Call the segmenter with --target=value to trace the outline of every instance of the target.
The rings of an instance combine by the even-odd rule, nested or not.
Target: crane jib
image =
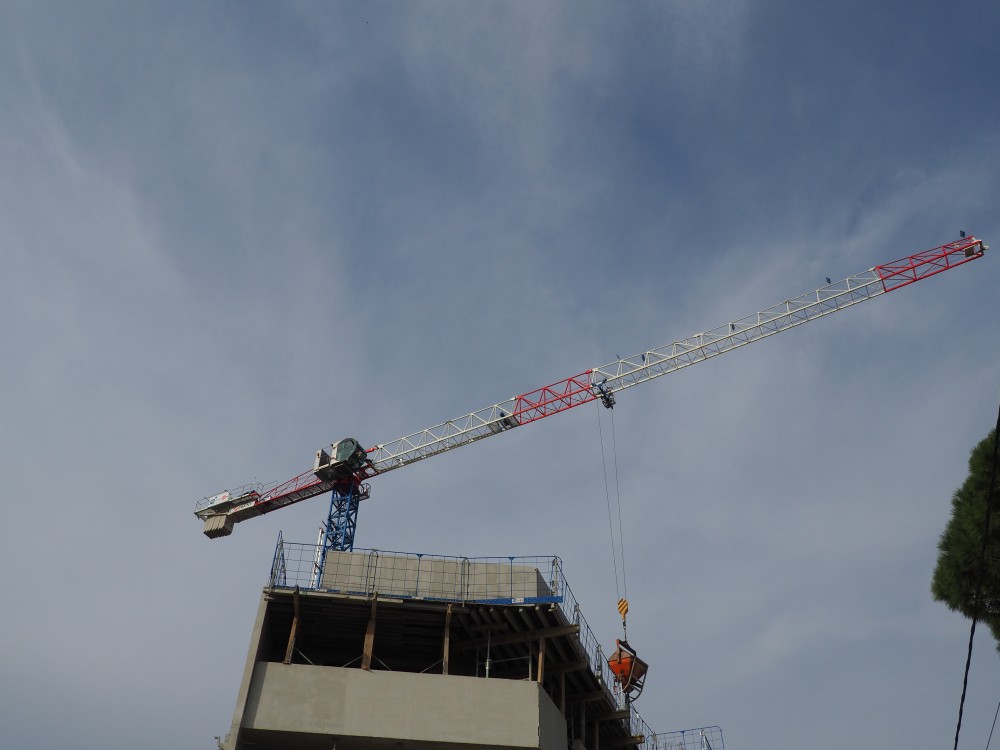
[[[896,261],[878,266],[874,269],[882,281],[884,290],[891,291],[937,274],[981,257],[988,246],[973,236],[940,247],[918,253]]]
[[[512,413],[518,424],[523,425],[582,404],[596,400],[597,396],[592,388],[591,369],[587,371],[528,393],[515,397],[515,407]]]
[[[452,449],[600,398],[609,406],[614,402],[611,394],[829,314],[982,256],[986,246],[973,236],[879,266],[680,341],[607,364],[385,444],[379,444],[368,451],[375,473],[382,473]]]
[[[966,238],[886,263],[778,304],[670,344],[603,365],[390,442],[364,450],[351,438],[330,447],[347,446],[348,458],[318,452],[317,467],[287,481],[266,486],[255,483],[200,500],[194,513],[205,522],[205,532],[210,538],[229,534],[234,523],[334,490],[346,483],[352,497],[368,498],[367,478],[599,399],[609,408],[615,402],[612,394],[894,290],[982,257],[989,246],[975,237]]]

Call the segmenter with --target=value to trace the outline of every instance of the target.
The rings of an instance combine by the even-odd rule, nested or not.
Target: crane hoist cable
[[[624,597],[618,589],[617,559],[615,563],[616,591],[618,597],[617,609],[622,619],[623,638],[616,640],[616,649],[607,660],[608,666],[625,697],[626,703],[630,703],[640,696],[648,670],[648,664],[638,657],[635,649],[630,646],[627,639],[627,622],[626,617],[629,610],[622,524],[620,483],[618,473],[616,437],[614,421],[613,398],[602,399],[610,411],[612,455],[618,522],[618,545],[620,556],[622,573],[621,578]],[[605,484],[612,552],[613,559],[615,556],[615,535],[613,522],[604,444],[599,409],[598,419]]]
[[[616,536],[613,520],[612,504],[607,465],[607,451],[605,447],[601,417],[598,408],[598,423],[604,481],[609,527],[609,533],[615,578],[617,608],[622,620],[623,633],[627,639],[627,628],[626,617],[628,610],[628,600],[625,553],[622,519],[620,486],[617,456],[616,437],[613,408],[610,408],[612,462],[615,491],[615,504],[617,511],[618,527]],[[619,584],[619,561],[621,566],[620,587]]]
[[[609,533],[615,579],[616,592],[616,596],[620,597],[620,587],[619,583],[620,579],[618,569],[618,555],[616,549],[616,543],[612,519],[612,513],[607,468],[606,453],[603,436],[603,428],[600,417],[600,409],[597,412],[602,464],[607,511],[608,515]]]

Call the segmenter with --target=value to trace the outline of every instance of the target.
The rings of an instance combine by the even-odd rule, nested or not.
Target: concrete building
[[[389,748],[441,748],[451,750],[647,748],[656,748],[656,738],[614,684],[603,654],[563,578],[559,558],[451,558],[372,551],[332,553],[323,561],[314,546],[278,543],[270,582],[262,594],[230,732],[221,745],[226,750],[369,750]]]

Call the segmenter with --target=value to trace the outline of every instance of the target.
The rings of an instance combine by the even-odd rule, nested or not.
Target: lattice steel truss
[[[363,480],[599,399],[608,407],[613,406],[615,393],[879,296],[982,257],[988,246],[973,236],[874,267],[818,289],[678,341],[608,363],[386,443],[368,449],[365,464],[348,478],[325,480],[308,471],[279,484],[247,486],[201,500],[194,511],[205,523],[205,534],[211,537],[228,535],[236,523],[336,489],[346,481],[357,490],[347,494],[356,498],[332,502],[326,533],[328,549],[352,549],[357,516],[357,502],[369,496]]]

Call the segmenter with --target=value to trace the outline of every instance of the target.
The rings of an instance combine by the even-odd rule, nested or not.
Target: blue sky
[[[8,497],[0,538],[5,614],[0,620],[0,723],[11,747],[207,747],[228,729],[254,614],[277,536],[311,542],[327,508],[320,499],[244,524],[229,539],[208,542],[190,511],[198,498],[251,479],[284,480],[310,467],[314,450],[346,435],[381,443],[614,359],[684,337],[881,263],[955,239],[960,229],[999,241],[1000,147],[995,2],[658,2],[654,3],[7,3],[0,12],[0,241],[5,270],[0,276],[0,451]],[[638,710],[660,732],[718,723],[729,747],[942,746],[953,738],[969,624],[930,599],[929,583],[952,492],[964,478],[968,451],[994,424],[999,378],[996,259],[987,259],[623,394],[614,413],[631,609],[629,639],[653,666]],[[595,408],[584,408],[379,478],[360,514],[358,546],[462,555],[559,554],[590,622],[609,645],[619,632]],[[965,714],[962,745],[985,745],[1000,691],[993,644],[980,632]]]

